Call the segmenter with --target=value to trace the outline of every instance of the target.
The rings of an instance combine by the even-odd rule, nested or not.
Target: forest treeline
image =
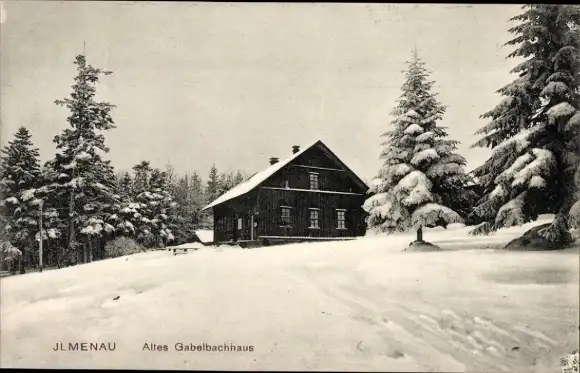
[[[77,72],[70,97],[54,103],[69,110],[68,127],[54,137],[55,156],[42,164],[27,127],[20,127],[12,139],[2,151],[0,162],[0,193],[1,199],[0,228],[3,242],[8,242],[22,252],[21,273],[28,266],[36,266],[39,261],[39,240],[43,242],[43,264],[50,266],[63,267],[105,258],[105,244],[119,237],[129,237],[146,249],[189,242],[193,239],[195,230],[212,228],[212,215],[200,211],[204,206],[245,179],[241,171],[218,172],[214,164],[205,180],[194,170],[181,176],[170,165],[160,169],[145,160],[134,166],[130,171],[120,172],[103,156],[110,151],[106,144],[106,133],[115,127],[111,114],[114,106],[107,102],[100,102],[95,99],[97,82],[111,73],[88,65],[84,56],[78,55],[75,61]]]

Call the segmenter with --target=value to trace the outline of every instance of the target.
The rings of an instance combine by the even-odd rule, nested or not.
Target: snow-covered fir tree
[[[35,247],[34,238],[39,229],[38,224],[38,217],[39,209],[37,200],[34,192],[40,180],[40,168],[38,158],[39,154],[37,149],[33,146],[29,132],[25,127],[19,127],[14,137],[2,151],[0,159],[0,191],[1,199],[0,204],[1,212],[6,221],[4,227],[3,236],[7,237],[13,245],[22,251],[25,260],[30,259],[30,250]]]
[[[84,240],[85,250],[87,257],[82,260],[91,262],[96,251],[102,254],[104,246],[104,241],[114,236],[115,228],[110,218],[117,213],[120,207],[120,202],[119,197],[115,192],[116,183],[113,168],[109,161],[101,161],[96,163],[90,173],[87,173],[84,178],[84,188],[82,188],[82,197],[78,196],[78,201],[82,201],[82,213],[79,214],[79,221],[80,233]]]
[[[172,214],[175,204],[169,191],[166,174],[157,169],[150,168],[150,162],[144,161],[133,168],[135,173],[134,182],[134,200],[136,203],[131,210],[133,213],[133,218],[138,219],[136,223],[136,237],[139,242],[147,247],[157,247],[165,245],[174,239],[173,234],[168,226],[169,214]]]
[[[209,172],[206,188],[206,193],[208,204],[214,200],[218,197],[219,189],[219,176],[216,166],[212,165]]]
[[[578,178],[580,159],[580,114],[579,110],[580,64],[580,7],[573,5],[540,4],[524,6],[525,11],[511,20],[519,23],[509,30],[516,36],[506,44],[518,46],[508,57],[525,59],[511,71],[519,77],[498,91],[504,98],[494,109],[484,114],[491,121],[476,133],[483,136],[474,146],[492,148],[492,156],[474,172],[485,188],[485,195],[473,211],[487,222],[473,232],[486,233],[500,228],[523,224],[535,220],[541,213],[553,213],[557,215],[551,224],[538,230],[538,235],[558,247],[564,246],[570,241],[569,224],[578,224],[578,205],[573,205],[578,198],[574,175]]]
[[[175,221],[176,227],[172,228],[176,241],[180,243],[191,242],[194,238],[195,230],[207,228],[205,214],[200,211],[206,205],[206,201],[204,193],[203,183],[198,173],[194,171],[179,178],[175,183],[172,195],[177,205],[173,215]]]
[[[471,179],[464,172],[465,159],[456,152],[457,141],[448,140],[446,128],[438,125],[437,121],[441,120],[446,108],[436,100],[436,94],[432,92],[433,82],[428,79],[430,75],[415,49],[405,74],[405,81],[402,87],[402,93],[392,114],[395,118],[391,123],[391,129],[382,135],[385,139],[381,156],[383,164],[371,188],[372,196],[366,200],[364,207],[369,214],[367,220],[368,228],[386,232],[417,230],[417,241],[422,242],[422,227],[446,226],[452,223],[463,222],[463,217],[455,211],[468,205],[473,197],[472,193],[464,188]]]
[[[202,179],[197,172],[193,172],[189,177],[188,195],[189,205],[189,216],[194,225],[195,229],[207,229],[212,227],[213,221],[210,211],[201,211],[208,203],[204,188]],[[175,202],[179,204],[179,200]]]
[[[129,172],[123,172],[118,179],[118,193],[122,198],[125,197],[131,196],[133,193],[133,180]]]
[[[205,205],[206,200],[203,185],[202,179],[197,172],[192,172],[189,177],[189,188],[188,186],[189,194],[189,198],[195,211],[197,215],[196,223],[201,223],[200,211]]]
[[[139,218],[138,209],[139,211],[139,204],[134,201],[133,180],[128,172],[124,172],[118,179],[117,184],[117,191],[116,193],[119,197],[119,207],[117,213],[113,214],[109,216],[109,223],[113,225],[118,235],[130,237],[134,236],[136,234],[135,223]]]
[[[174,232],[175,242],[179,244],[188,242],[191,237],[193,237],[192,220],[194,219],[188,219],[188,215],[191,208],[191,203],[189,196],[190,179],[188,173],[182,177],[178,178],[170,187],[171,194],[173,199],[177,205],[173,215],[170,218],[170,229]]]
[[[143,161],[132,168],[134,174],[133,178],[132,187],[132,192],[136,195],[141,192],[148,190],[149,186],[149,182],[152,169],[149,161]]]
[[[150,194],[146,197],[149,199],[148,208],[151,217],[150,221],[154,237],[158,238],[158,245],[166,246],[170,242],[174,241],[174,236],[169,226],[170,215],[173,215],[176,204],[173,200],[168,182],[168,177],[166,172],[155,169],[151,173],[150,190]]]
[[[131,222],[135,230],[135,237],[139,243],[145,246],[152,246],[155,241],[150,223],[148,204],[149,200],[146,196],[150,188],[149,182],[152,169],[148,161],[143,161],[133,167],[134,176],[132,190],[133,194],[131,198],[132,204],[123,208],[123,212]]]
[[[41,169],[40,180],[40,186],[35,192],[36,198],[42,201],[42,212],[43,210],[42,228],[36,235],[36,240],[39,241],[42,235],[43,245],[43,251],[48,260],[45,260],[44,263],[56,263],[59,268],[62,254],[60,249],[62,245],[60,240],[66,228],[59,216],[58,207],[58,201],[52,198],[54,190],[59,187],[57,181],[58,173],[54,170],[52,162],[48,160]]]
[[[170,223],[170,227],[174,233],[176,243],[182,243],[191,242],[194,236],[195,232],[199,225],[199,218],[198,214],[199,210],[195,205],[195,200],[192,194],[193,184],[193,176],[199,178],[195,173],[192,175],[186,174],[176,180],[171,188],[172,197],[177,205],[171,217]]]
[[[58,173],[58,182],[60,186],[57,191],[62,201],[62,217],[68,219],[68,241],[69,251],[77,253],[77,258],[71,258],[73,262],[90,260],[92,253],[89,249],[95,239],[114,229],[106,222],[113,209],[118,202],[114,193],[114,174],[111,164],[103,159],[102,154],[108,152],[103,132],[115,127],[111,115],[112,103],[96,101],[96,85],[102,76],[111,74],[111,72],[92,67],[82,54],[75,58],[78,73],[73,84],[70,98],[55,101],[57,105],[70,109],[70,115],[67,119],[70,127],[63,130],[62,134],[55,137],[54,141],[57,145],[57,152],[53,166]]]
[[[231,172],[223,173],[219,176],[217,183],[216,194],[215,192],[216,198],[222,195],[240,183],[245,179],[240,171],[238,171],[235,173],[230,171]]]
[[[168,192],[172,202],[174,202],[174,207],[170,209],[170,211],[165,222],[166,227],[171,233],[172,240],[170,241],[174,244],[183,243],[179,240],[185,236],[179,230],[183,228],[183,221],[188,218],[181,214],[183,210],[175,198],[179,184],[180,177],[171,164],[166,164],[164,173],[165,177],[165,190]],[[166,246],[167,242],[164,243]]]

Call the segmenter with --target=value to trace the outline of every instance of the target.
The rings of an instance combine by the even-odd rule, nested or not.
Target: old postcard
[[[56,368],[257,371],[508,372],[578,372],[580,208],[580,7],[575,5],[426,4],[29,1],[1,1],[0,121],[0,368]]]

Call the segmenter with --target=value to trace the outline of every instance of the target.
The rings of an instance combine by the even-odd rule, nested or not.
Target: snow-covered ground
[[[424,253],[400,251],[414,238],[409,235],[364,238],[346,242],[300,244],[244,250],[233,247],[205,248],[176,256],[167,251],[150,252],[53,271],[9,277],[1,280],[1,308],[0,361],[2,367],[248,370],[290,370],[560,372],[559,358],[578,348],[579,266],[578,248],[555,252],[506,252],[486,248],[518,236],[531,225],[484,237],[467,237],[465,228],[427,230],[424,238],[449,250]],[[174,351],[176,343],[253,345],[253,352]],[[115,342],[116,350],[86,352],[52,351],[57,342],[84,342]],[[145,342],[168,346],[168,351],[142,351]]]

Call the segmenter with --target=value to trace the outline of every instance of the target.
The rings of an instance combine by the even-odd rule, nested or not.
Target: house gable
[[[310,174],[315,174],[318,184],[318,191],[354,193],[355,194],[364,194],[368,190],[368,186],[321,142],[317,142],[316,144],[308,149],[302,154],[291,161],[262,183],[261,187],[310,190]]]
[[[290,176],[299,184],[291,183],[296,186],[309,186],[305,181],[310,172],[327,174],[332,171],[333,175],[328,177],[336,177],[342,182],[340,190],[335,191],[357,194],[363,194],[368,190],[368,186],[351,170],[325,145],[320,140],[313,144],[294,154],[288,158],[272,165],[266,169],[253,175],[248,179],[230,190],[205,207],[204,210],[217,206],[223,203],[239,197],[248,193],[255,189],[259,186],[273,188],[286,188],[286,181]],[[320,180],[325,180],[328,178],[324,178]]]

